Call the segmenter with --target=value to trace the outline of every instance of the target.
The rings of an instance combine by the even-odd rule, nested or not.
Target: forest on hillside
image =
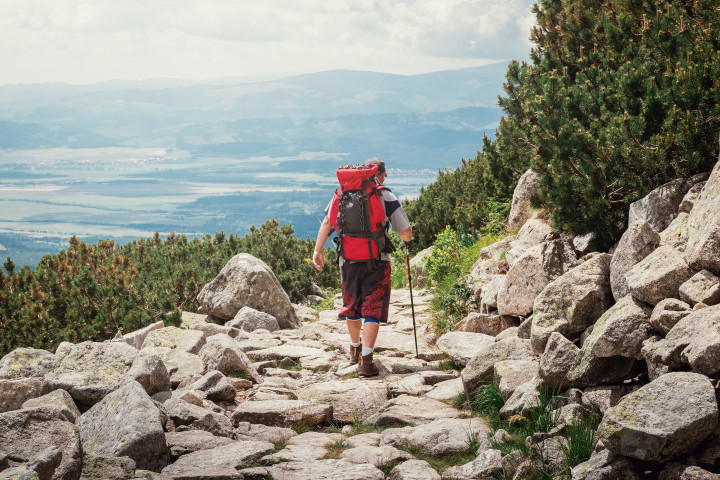
[[[626,225],[629,204],[669,180],[708,170],[717,161],[720,126],[720,2],[716,0],[590,0],[582,2],[540,1],[535,8],[537,23],[530,36],[534,43],[529,62],[509,64],[500,103],[505,114],[493,139],[485,138],[476,157],[462,162],[458,168],[445,170],[413,201],[404,203],[416,232],[415,251],[441,240],[456,251],[463,238],[480,234],[490,236],[504,229],[513,190],[518,177],[530,167],[540,175],[539,190],[533,202],[548,213],[555,229],[577,235],[594,233],[595,249],[609,249]],[[22,345],[53,349],[61,340],[98,340],[112,337],[120,328],[127,331],[164,318],[171,325],[179,320],[179,309],[194,310],[196,294],[234,254],[245,251],[267,261],[294,302],[308,294],[314,282],[323,287],[337,288],[339,280],[336,267],[317,273],[309,262],[314,242],[295,238],[293,227],[270,220],[244,237],[220,233],[190,240],[183,236],[153,237],[121,246],[107,240],[89,245],[74,238],[66,251],[44,257],[34,272],[26,267],[17,271],[9,258],[0,274],[0,355]]]

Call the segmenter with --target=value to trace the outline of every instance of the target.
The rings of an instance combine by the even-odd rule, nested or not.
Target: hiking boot
[[[361,377],[370,377],[374,376],[379,375],[379,370],[378,366],[374,363],[373,358],[373,354],[372,352],[367,355],[361,356],[360,361],[358,367],[358,375]]]
[[[358,363],[360,359],[362,350],[362,343],[357,347],[353,347],[355,346],[350,345],[350,365],[354,365]]]

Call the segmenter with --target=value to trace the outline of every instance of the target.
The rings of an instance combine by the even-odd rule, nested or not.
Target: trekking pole
[[[419,354],[418,347],[416,329],[416,324],[414,308],[414,302],[412,288],[412,282],[410,266],[409,251],[409,247],[407,242],[405,242],[406,259],[408,274],[409,285],[411,304],[413,323],[413,330],[415,343],[416,353],[416,358],[419,358]]]

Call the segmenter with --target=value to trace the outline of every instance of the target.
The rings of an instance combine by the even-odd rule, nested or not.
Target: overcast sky
[[[0,84],[55,82],[92,83],[114,79],[180,78],[195,79],[313,72],[337,69],[350,69],[409,74],[475,66],[493,61],[527,57],[530,50],[529,31],[534,22],[529,0],[72,0],[0,0]]]

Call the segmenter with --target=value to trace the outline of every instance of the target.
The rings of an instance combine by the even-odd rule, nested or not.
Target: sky
[[[195,80],[225,77],[265,77],[340,69],[365,70],[408,75],[442,70],[471,67],[514,58],[526,58],[530,50],[529,33],[534,21],[529,0],[0,0],[0,85],[57,82],[88,84],[118,79],[139,80],[154,78],[173,78]]]

